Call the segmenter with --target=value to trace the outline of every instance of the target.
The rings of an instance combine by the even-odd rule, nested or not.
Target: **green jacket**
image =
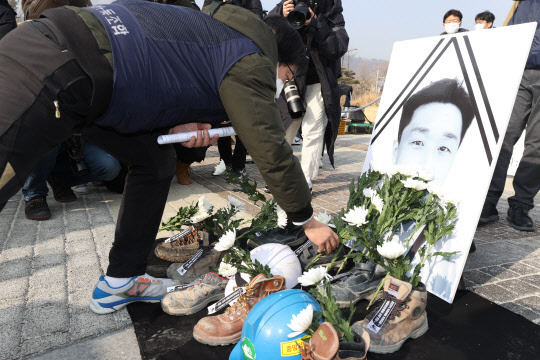
[[[213,18],[238,31],[252,40],[264,54],[253,54],[246,56],[233,65],[225,76],[219,89],[220,97],[229,119],[251,156],[277,202],[287,213],[291,221],[300,222],[308,219],[312,214],[310,192],[299,162],[293,154],[292,149],[285,139],[285,135],[279,111],[274,99],[276,90],[277,45],[274,34],[258,17],[249,11],[233,5],[223,4],[212,14]],[[112,65],[112,54],[106,31],[98,20],[87,9],[71,8],[86,22],[97,40],[100,49]],[[208,11],[209,6],[202,11]]]

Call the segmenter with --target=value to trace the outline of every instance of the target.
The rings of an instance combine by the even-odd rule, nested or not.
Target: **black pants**
[[[232,146],[232,141],[231,137],[220,137],[218,140],[218,147],[220,158],[224,161],[227,166],[232,166],[233,171],[237,170],[241,170],[245,168],[246,158],[247,154],[247,150],[243,144],[238,136],[236,136],[236,142],[235,147],[233,153]]]
[[[146,269],[146,259],[157,234],[175,167],[176,156],[172,146],[159,146],[156,139],[159,134],[124,135],[88,123],[87,114],[92,111],[90,103],[93,91],[91,77],[84,71],[63,42],[62,33],[47,19],[24,24],[11,32],[0,43],[0,128],[0,212],[6,203],[23,185],[34,166],[47,151],[69,138],[75,130],[81,130],[87,139],[105,150],[128,166],[128,175],[117,224],[113,246],[110,252],[107,275],[115,277],[127,277],[144,274]],[[59,102],[60,118],[56,118],[54,100]],[[91,37],[80,41],[96,41]]]
[[[534,207],[534,198],[540,190],[540,69],[525,69],[506,133],[486,199],[486,202],[496,205],[504,190],[508,170],[514,146],[525,130],[525,150],[513,180],[515,195],[508,198],[508,202],[510,206],[522,205],[527,211]]]

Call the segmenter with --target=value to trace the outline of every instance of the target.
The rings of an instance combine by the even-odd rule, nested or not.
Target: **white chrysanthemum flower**
[[[351,224],[359,227],[367,223],[366,218],[369,211],[364,206],[360,207],[356,206],[352,208],[354,209],[349,210],[342,219],[347,222]]]
[[[278,227],[283,228],[287,225],[287,215],[285,211],[278,205],[276,205],[275,209],[278,217],[277,222]]]
[[[220,161],[216,166],[213,173],[214,176],[217,176],[222,174],[225,173],[225,172],[227,168],[223,160],[220,160]]]
[[[380,212],[378,213],[382,213],[383,205],[384,207],[384,202],[382,198],[376,193],[371,197],[371,201],[375,208],[376,209]]]
[[[201,222],[210,217],[210,214],[206,212],[200,212],[200,211],[198,212],[190,218],[190,222],[193,224],[196,224]]]
[[[401,242],[398,235],[394,235],[390,241],[386,240],[381,246],[377,246],[377,250],[381,256],[387,259],[392,260],[397,258],[404,254],[407,249]]]
[[[204,195],[200,197],[198,203],[198,211],[202,213],[203,212],[209,213],[212,210],[213,206],[205,196]]]
[[[319,284],[323,279],[327,278],[327,268],[322,266],[319,267],[310,269],[306,272],[304,272],[299,278],[298,276],[298,281],[301,285],[302,286],[310,286]]]
[[[335,227],[335,225],[330,224],[330,222],[332,219],[333,218],[329,215],[328,215],[326,211],[323,213],[320,212],[317,216],[316,214],[315,218],[316,220],[330,227],[336,228]]]
[[[313,307],[310,303],[305,310],[304,308],[298,315],[293,314],[290,324],[286,324],[293,332],[288,335],[289,339],[295,337],[303,333],[311,326],[313,318]]]
[[[222,260],[219,266],[218,271],[218,272],[221,276],[225,277],[229,277],[234,275],[238,272],[237,271],[236,267],[235,267],[230,264],[223,261]]]
[[[423,190],[427,189],[428,184],[426,182],[419,180],[415,180],[411,178],[407,178],[406,180],[401,180],[405,187],[410,188],[417,190]]]
[[[434,179],[434,176],[432,172],[428,170],[421,168],[418,171],[418,172],[417,176],[425,181],[429,181],[428,182]]]
[[[238,199],[230,195],[228,195],[228,199],[230,204],[231,205],[238,209],[242,209],[245,205],[245,203]]]
[[[382,162],[378,162],[372,161],[370,165],[371,165],[371,169],[374,171],[390,177],[396,174],[397,172],[397,168],[395,165],[391,164],[386,164]]]
[[[367,187],[369,188],[364,188],[362,192],[364,196],[368,198],[372,198],[373,195],[377,193],[376,192],[374,189]]]
[[[228,230],[226,233],[221,236],[218,243],[214,246],[215,250],[220,251],[220,252],[228,250],[234,245],[236,237],[236,229],[231,229],[233,230]]]
[[[419,171],[421,171],[421,168],[417,166],[411,165],[397,165],[397,172],[401,173],[400,174],[412,177],[414,177],[418,176]]]

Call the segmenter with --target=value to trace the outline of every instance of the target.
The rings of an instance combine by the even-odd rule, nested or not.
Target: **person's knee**
[[[119,174],[121,170],[121,165],[118,160],[111,156],[108,156],[102,160],[98,169],[98,174],[96,174],[98,178],[97,180],[106,181],[110,181],[116,178]]]

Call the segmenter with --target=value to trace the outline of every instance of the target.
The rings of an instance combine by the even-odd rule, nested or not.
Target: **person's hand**
[[[318,221],[314,217],[305,224],[303,226],[305,233],[309,240],[310,240],[319,247],[318,252],[320,253],[326,249],[326,254],[330,254],[339,244],[339,240],[337,235],[331,228],[324,224]]]
[[[311,15],[309,19],[306,20],[304,25],[307,26],[309,26],[312,21],[313,20],[317,18],[317,17],[313,10],[309,7],[308,9]]]
[[[282,8],[283,15],[286,19],[287,18],[289,14],[294,8],[295,7],[291,0],[286,0],[288,1],[285,1]]]
[[[197,131],[197,137],[193,136],[191,138],[189,141],[180,143],[183,146],[188,148],[199,147],[204,147],[212,145],[216,143],[220,135],[215,135],[211,138],[208,132],[209,128],[210,130],[212,125],[204,123],[187,123],[185,124],[177,125],[169,130],[169,134],[184,133],[188,132]]]

